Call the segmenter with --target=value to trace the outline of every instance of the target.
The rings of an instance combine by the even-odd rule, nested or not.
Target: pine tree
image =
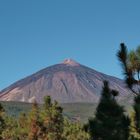
[[[129,120],[124,114],[124,110],[122,106],[118,105],[118,104],[116,101],[115,96],[117,96],[118,92],[110,89],[107,81],[105,81],[104,84],[100,101],[96,110],[95,118],[89,119],[88,128],[89,134],[90,132],[91,138],[93,140],[128,140],[129,134]]]
[[[125,81],[128,87],[136,96],[140,94],[139,92],[140,86],[140,47],[139,47],[135,50],[133,50],[129,52],[128,52],[127,48],[124,43],[121,43],[120,45],[120,49],[117,54],[117,56],[118,58],[121,63],[122,68],[124,76]]]
[[[134,112],[134,116],[133,121],[135,126],[135,130],[138,131],[135,133],[139,133],[140,136],[140,47],[139,47],[135,50],[133,50],[129,52],[128,52],[127,48],[124,43],[121,43],[120,45],[120,49],[117,54],[118,58],[121,63],[124,75],[124,78],[127,85],[129,89],[133,92],[135,96],[134,101],[134,107],[133,105]]]
[[[42,139],[47,140],[64,140],[62,139],[63,127],[63,110],[58,104],[56,101],[53,103],[52,102],[50,96],[49,96],[45,97],[45,99],[44,108],[41,114],[41,135]]]
[[[5,126],[4,114],[5,112],[3,107],[1,103],[0,104],[0,138],[1,140],[1,135],[4,130]]]
[[[30,113],[29,114],[29,118],[28,116],[29,120],[29,129],[28,140],[38,140],[39,136],[40,128],[39,124],[40,126],[39,117],[39,113],[38,104],[35,102],[37,101],[35,101],[32,106],[32,109]]]

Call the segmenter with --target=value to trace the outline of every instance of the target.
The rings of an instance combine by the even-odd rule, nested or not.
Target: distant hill
[[[104,74],[85,66],[80,64],[77,62],[71,59],[66,59],[64,62],[51,66],[39,71],[34,74],[16,82],[10,86],[6,88],[0,92],[0,100],[3,101],[10,101],[29,102],[33,102],[35,99],[38,103],[42,103],[43,101],[44,96],[49,95],[51,96],[53,100],[56,100],[61,103],[97,103],[99,99],[101,92],[101,91],[104,79],[105,80],[109,81],[110,85],[111,88],[119,91],[120,94],[118,98],[119,101],[131,102],[131,92],[127,89],[125,84],[124,84],[123,80],[107,75]]]

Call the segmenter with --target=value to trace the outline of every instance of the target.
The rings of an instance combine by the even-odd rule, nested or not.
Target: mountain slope
[[[123,81],[117,78],[103,74],[92,69],[82,65],[70,59],[66,59],[63,63],[54,65],[44,69],[13,84],[0,92],[0,100],[3,101],[16,101],[31,102],[35,100],[40,103],[44,102],[43,101],[43,97],[47,95],[51,96],[53,100],[56,100],[61,103],[65,103],[84,102],[90,102],[94,103],[98,102],[100,95],[103,83],[103,80],[106,80],[110,82],[111,89],[112,88],[118,90],[120,93],[119,100],[123,100],[127,99],[130,95],[130,92],[126,87]]]

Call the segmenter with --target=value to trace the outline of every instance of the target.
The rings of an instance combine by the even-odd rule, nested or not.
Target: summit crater
[[[61,63],[71,66],[80,66],[80,64],[74,60],[70,58],[66,59]]]

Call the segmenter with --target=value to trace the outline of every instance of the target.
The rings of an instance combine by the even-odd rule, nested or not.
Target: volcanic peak
[[[63,65],[64,64],[71,66],[80,66],[80,64],[74,60],[70,58],[66,59],[63,61]]]

